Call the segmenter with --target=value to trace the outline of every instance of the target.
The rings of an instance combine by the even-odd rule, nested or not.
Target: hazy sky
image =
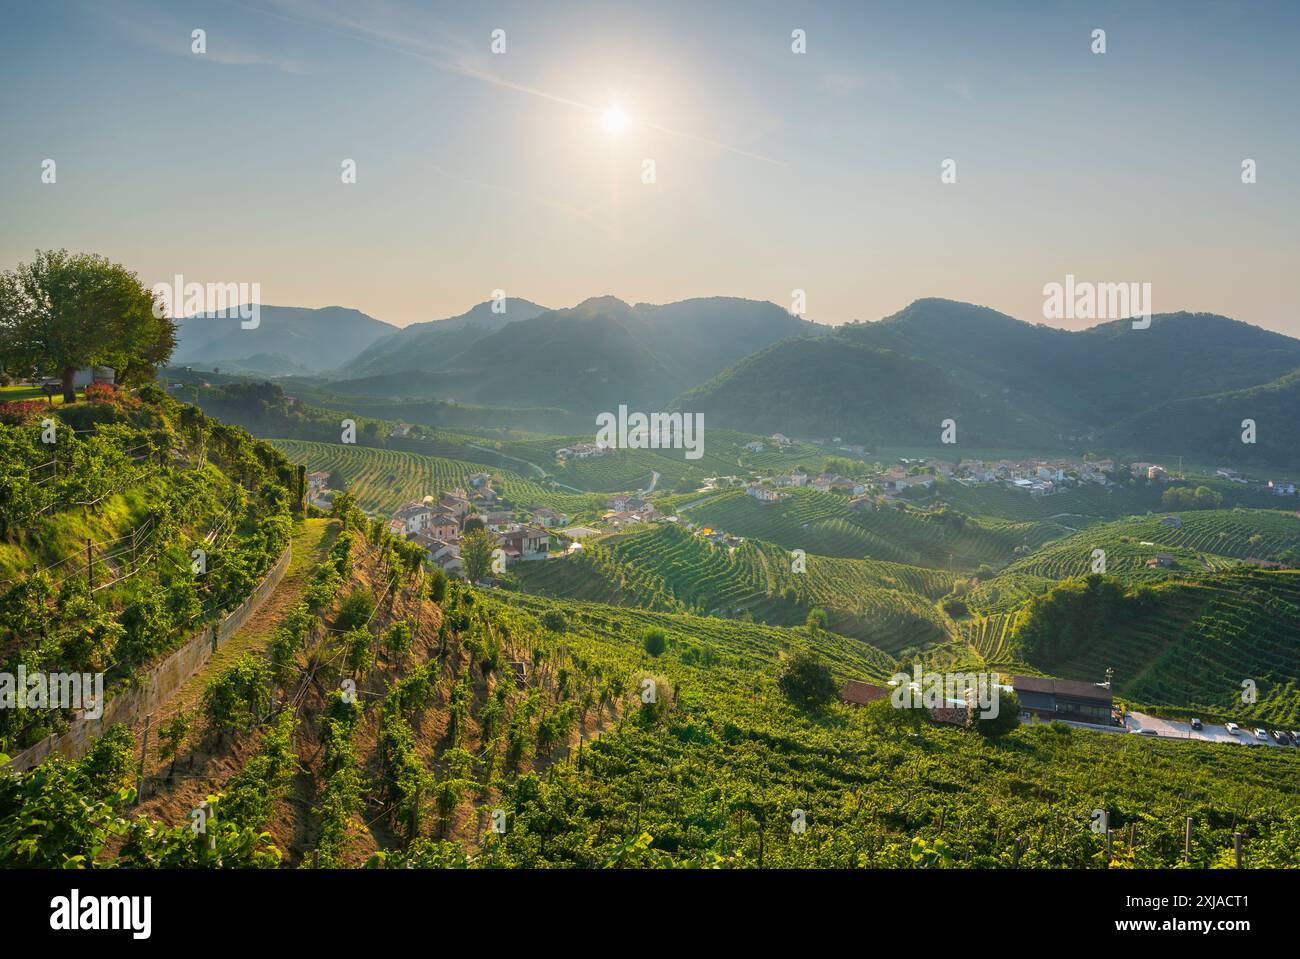
[[[0,44],[0,267],[10,268],[40,246],[104,253],[154,281],[259,282],[265,304],[354,307],[398,325],[459,313],[498,289],[554,307],[608,292],[631,302],[732,294],[790,305],[792,289],[806,290],[808,317],[827,323],[879,318],[924,295],[963,299],[1041,322],[1044,284],[1065,279],[1150,282],[1155,311],[1204,309],[1300,336],[1300,122],[1300,3],[900,3],[626,2],[417,3],[286,0],[205,3],[96,0],[6,6]],[[617,105],[632,121],[619,136],[602,129],[602,113]],[[1258,183],[1241,183],[1242,159],[1256,160]],[[941,162],[956,160],[957,183],[940,183]],[[207,53],[191,53],[193,29],[206,30]],[[357,183],[341,183],[343,159],[356,160]],[[793,29],[806,30],[807,53],[791,52]],[[41,183],[43,159],[56,160],[57,182]],[[1091,53],[1093,29],[1106,30],[1106,53]],[[655,160],[657,183],[642,183],[644,159]],[[493,30],[505,30],[506,53],[491,52]]]

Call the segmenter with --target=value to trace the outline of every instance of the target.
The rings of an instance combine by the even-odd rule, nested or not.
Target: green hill
[[[763,504],[736,489],[705,500],[698,506],[685,511],[692,521],[735,535],[758,538],[789,549],[845,558],[866,558],[946,569],[973,569],[983,564],[1000,565],[1010,560],[1016,547],[1037,541],[1037,533],[1031,525],[1001,524],[996,528],[956,515],[887,509],[857,511],[849,508],[845,497],[803,489],[791,489],[787,500]]]
[[[1181,313],[1154,316],[1148,329],[1134,330],[1129,321],[1108,322],[1078,333],[1024,323],[981,306],[924,298],[881,322],[848,324],[825,336],[789,339],[748,358],[678,397],[679,408],[701,412],[716,425],[762,433],[776,430],[821,436],[835,434],[863,442],[928,447],[938,442],[941,421],[950,417],[958,423],[958,447],[1073,448],[1092,446],[1099,437],[1130,452],[1166,451],[1288,466],[1294,462],[1293,394],[1300,361],[1300,341],[1219,316]],[[1253,447],[1234,446],[1244,416],[1268,423],[1270,437]]]
[[[109,390],[90,400],[55,407],[56,444],[43,443],[40,422],[0,426],[0,473],[5,477],[0,502],[0,672],[12,675],[20,664],[30,673],[103,673],[109,697],[133,681],[135,676],[248,595],[277,560],[288,541],[299,488],[297,471],[273,448],[167,398],[162,391],[150,386],[134,394]],[[20,749],[65,726],[71,714],[65,710],[0,709],[0,751]],[[201,554],[203,564],[197,574],[192,565]]]
[[[826,609],[829,629],[892,652],[911,647],[924,648],[946,640],[956,630],[933,602],[951,588],[951,576],[922,568],[882,562],[806,556],[807,572],[793,573],[790,553],[773,545],[751,540],[731,549],[666,523],[585,542],[582,550],[563,559],[517,566],[515,571],[525,589],[545,595],[657,610],[746,618],[781,625],[802,624],[811,608]]]

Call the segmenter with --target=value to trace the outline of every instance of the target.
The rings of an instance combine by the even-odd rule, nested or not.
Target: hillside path
[[[337,534],[337,526],[331,519],[304,519],[295,529],[291,538],[292,554],[289,567],[278,585],[246,623],[217,651],[205,665],[185,682],[167,702],[153,711],[154,729],[183,710],[196,710],[209,680],[247,652],[265,653],[277,627],[303,599],[312,575],[323,561]],[[158,739],[156,735],[151,738],[150,753],[154,753]]]

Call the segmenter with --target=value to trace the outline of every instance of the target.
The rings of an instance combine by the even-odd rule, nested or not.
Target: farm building
[[[1108,687],[1079,681],[1038,677],[1012,676],[1011,686],[1019,699],[1022,709],[1041,716],[1106,724],[1110,724],[1113,705],[1112,692]]]
[[[853,679],[846,681],[840,692],[841,699],[848,703],[856,705],[863,705],[888,696],[890,692],[889,688]]]

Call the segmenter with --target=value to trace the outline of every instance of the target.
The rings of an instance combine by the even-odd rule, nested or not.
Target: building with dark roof
[[[1113,709],[1113,696],[1110,687],[1079,681],[1040,677],[1012,676],[1011,685],[1019,700],[1022,709],[1045,717],[1066,719],[1110,725]]]

